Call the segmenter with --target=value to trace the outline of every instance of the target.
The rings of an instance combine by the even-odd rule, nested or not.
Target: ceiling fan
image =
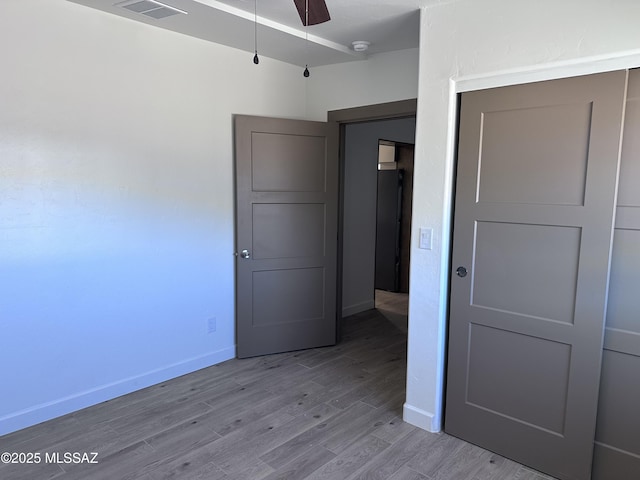
[[[331,20],[325,1],[326,0],[293,0],[296,7],[303,25],[305,26],[310,25],[316,25]],[[308,10],[308,17],[307,14],[307,8]]]
[[[294,0],[294,3],[301,19],[303,26],[308,27],[308,25],[315,25],[329,21],[331,19],[326,5],[325,0]],[[255,51],[253,59],[254,64],[259,64],[257,30],[257,0],[254,0],[254,13],[255,17],[254,26],[254,33]],[[311,76],[307,65],[306,64],[303,74],[305,78]]]

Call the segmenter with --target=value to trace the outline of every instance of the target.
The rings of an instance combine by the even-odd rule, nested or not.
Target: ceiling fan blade
[[[324,0],[294,0],[295,5],[300,16],[303,25],[306,26],[306,2],[308,1],[308,25],[315,25],[331,20],[325,1]]]

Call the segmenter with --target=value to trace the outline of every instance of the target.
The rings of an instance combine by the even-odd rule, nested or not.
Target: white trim
[[[452,246],[451,242],[453,225],[452,215],[454,203],[455,161],[457,134],[457,126],[458,98],[455,81],[450,80],[447,138],[446,151],[445,176],[446,180],[443,191],[443,207],[441,247],[440,284],[438,331],[444,333],[437,338],[436,373],[435,411],[432,417],[430,431],[437,432],[443,429],[444,420],[443,416],[444,404],[446,369],[446,358],[447,350],[446,335],[448,320],[450,263],[452,254]]]
[[[494,72],[478,75],[463,76],[451,79],[456,93],[493,88],[497,87],[579,76],[640,67],[640,49],[615,54],[594,56],[555,62]]]
[[[422,429],[433,433],[437,433],[441,431],[440,426],[440,422],[436,415],[432,413],[413,406],[407,403],[403,404],[403,420],[408,423]]]
[[[304,29],[295,28],[269,19],[261,16],[256,16],[254,12],[241,9],[216,0],[194,0],[197,2],[212,8],[249,21],[253,23],[255,20],[258,24],[272,29],[328,48],[362,60],[366,59],[366,54],[354,50],[348,46],[329,40],[314,34],[310,34]]]
[[[366,311],[375,308],[375,300],[368,300],[370,301],[363,302],[346,307],[343,307],[342,312],[342,316],[345,317]]]
[[[172,364],[168,366],[101,386],[10,414],[0,418],[0,435],[4,435],[75,411],[160,383],[219,363],[235,357],[236,352],[235,345],[222,350]]]

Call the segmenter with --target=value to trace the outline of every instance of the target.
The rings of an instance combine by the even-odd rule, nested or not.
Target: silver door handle
[[[240,253],[241,258],[248,259],[250,258],[250,252],[246,249],[244,250],[242,250],[241,255]]]

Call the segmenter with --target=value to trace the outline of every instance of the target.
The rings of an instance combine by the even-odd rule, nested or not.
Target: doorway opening
[[[417,101],[409,100],[329,112],[328,119],[340,124],[341,212],[338,278],[339,314],[345,317],[377,308],[393,323],[406,333],[408,312],[408,245],[406,252],[404,281],[398,278],[398,288],[377,292],[375,284],[376,268],[377,195],[379,146],[382,138],[395,152],[396,148],[412,147],[415,140],[415,118]],[[410,244],[410,227],[406,229],[406,244]],[[405,219],[410,226],[410,215],[406,215]],[[363,147],[358,142],[367,143]],[[404,292],[400,291],[400,283]]]
[[[378,152],[375,266],[375,308],[403,332],[407,333],[408,316],[409,276],[413,179],[414,145],[405,143],[379,139]]]

